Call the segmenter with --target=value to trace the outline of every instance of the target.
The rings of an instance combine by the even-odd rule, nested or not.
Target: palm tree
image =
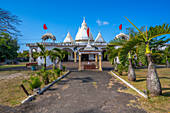
[[[152,54],[150,50],[149,43],[153,38],[167,34],[170,34],[170,28],[168,24],[164,24],[161,26],[150,27],[149,31],[147,32],[146,30],[146,34],[142,33],[129,19],[125,17],[139,32],[140,34],[134,38],[129,40],[123,47],[120,52],[119,56],[120,60],[121,63],[125,63],[125,59],[130,50],[134,47],[142,43],[143,41],[146,45],[146,52],[145,54],[147,58],[149,64],[148,68],[147,81],[147,89],[148,89],[151,96],[157,96],[162,94],[162,90],[160,81],[156,70],[155,65],[152,61]]]
[[[53,63],[53,69],[56,69],[57,68],[56,63],[57,56],[59,58],[60,57],[58,52],[61,51],[57,48],[54,48],[54,50],[53,48],[51,52],[50,50],[50,56],[51,60]]]
[[[127,41],[128,40],[122,39],[115,39],[113,40],[108,44],[107,49],[108,49],[105,53],[105,57],[108,53],[109,55],[109,60],[113,65],[114,63],[115,67],[116,68],[117,68],[117,64],[115,65],[114,61],[114,59],[118,56],[120,51],[123,46]],[[128,80],[131,81],[135,81],[136,79],[135,71],[134,70],[132,66],[132,57],[131,52],[129,52],[129,56],[128,57],[129,61],[128,76]],[[115,48],[117,45],[118,48],[117,49]],[[125,58],[126,60],[128,59],[126,58]],[[118,69],[114,69],[116,70]]]
[[[41,50],[39,53],[39,56],[43,57],[44,61],[44,72],[46,69],[46,57],[50,55],[50,52],[47,50],[45,50],[45,46],[41,45],[43,44],[36,43]]]
[[[63,58],[64,59],[66,54],[71,55],[69,52],[56,48],[54,48],[53,51],[57,52],[59,60],[59,69],[62,70],[63,70],[62,63]]]

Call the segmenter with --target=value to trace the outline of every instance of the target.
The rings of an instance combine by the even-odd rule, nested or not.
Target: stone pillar
[[[76,52],[74,52],[74,62],[78,62],[77,61],[76,55],[77,56]]]
[[[81,71],[81,54],[79,54],[79,71]]]
[[[99,56],[99,71],[102,71],[101,58],[101,53]]]
[[[32,61],[32,57],[30,52],[29,54],[29,63],[33,62]]]
[[[98,55],[96,53],[95,56],[96,68],[98,68]]]

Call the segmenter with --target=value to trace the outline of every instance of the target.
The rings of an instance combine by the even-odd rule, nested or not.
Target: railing
[[[53,46],[51,45],[60,46],[68,46],[77,45],[75,46],[84,45],[88,45],[85,43],[58,43],[44,42],[46,43],[42,42],[38,44],[40,44],[46,45],[47,46],[48,45]],[[107,43],[93,43],[90,45],[107,45]],[[30,43],[26,44],[26,46],[37,46],[37,44],[35,43]]]

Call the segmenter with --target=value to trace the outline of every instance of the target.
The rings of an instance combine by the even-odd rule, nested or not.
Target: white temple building
[[[107,44],[102,36],[100,30],[95,40],[89,27],[89,36],[88,38],[87,31],[88,28],[84,18],[83,22],[81,25],[81,29],[80,27],[75,37],[75,40],[73,40],[72,35],[71,37],[69,30],[63,42],[64,43],[55,43],[56,37],[50,33],[47,33],[41,36],[42,42],[39,44],[43,44],[46,48],[47,50],[51,50],[54,48],[59,48],[68,52],[72,55],[71,56],[67,55],[66,56],[63,61],[69,61],[76,62],[81,58],[81,61],[95,61],[95,55],[98,55],[96,54],[97,52],[99,56],[96,57],[98,57],[100,56],[102,61],[106,61],[108,60],[108,56],[104,57],[104,53],[106,52],[106,48]],[[33,58],[31,56],[32,52],[35,51],[39,52],[42,51],[38,47],[36,43],[27,43],[29,44],[25,44],[29,47],[30,59],[30,63]],[[42,57],[38,57],[37,59],[38,65],[44,64],[43,63],[44,61]],[[51,59],[48,56],[46,60],[47,62],[46,66],[52,65]],[[116,38],[125,37],[129,37],[126,35],[120,34],[115,37]],[[46,39],[50,39],[53,41],[51,42],[45,42]],[[88,54],[82,54],[84,53],[90,53]],[[84,51],[86,52],[83,52]],[[94,52],[91,52],[92,51]],[[92,54],[93,53],[95,54]],[[80,56],[81,54],[81,57]]]

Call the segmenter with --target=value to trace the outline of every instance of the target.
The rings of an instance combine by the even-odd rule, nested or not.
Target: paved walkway
[[[118,88],[125,89],[126,87],[116,82],[113,77],[108,74],[107,71],[100,72],[96,71],[84,71],[80,72],[76,71],[72,71],[67,77],[62,80],[57,84],[53,86],[47,91],[42,95],[40,96],[35,100],[29,103],[24,104],[14,108],[6,107],[0,107],[0,112],[21,112],[28,113],[26,112],[33,113],[113,113],[134,113],[145,112],[144,110],[136,108],[137,107],[128,106],[126,105],[130,103],[130,100],[138,100],[133,95],[120,92],[118,92]]]

